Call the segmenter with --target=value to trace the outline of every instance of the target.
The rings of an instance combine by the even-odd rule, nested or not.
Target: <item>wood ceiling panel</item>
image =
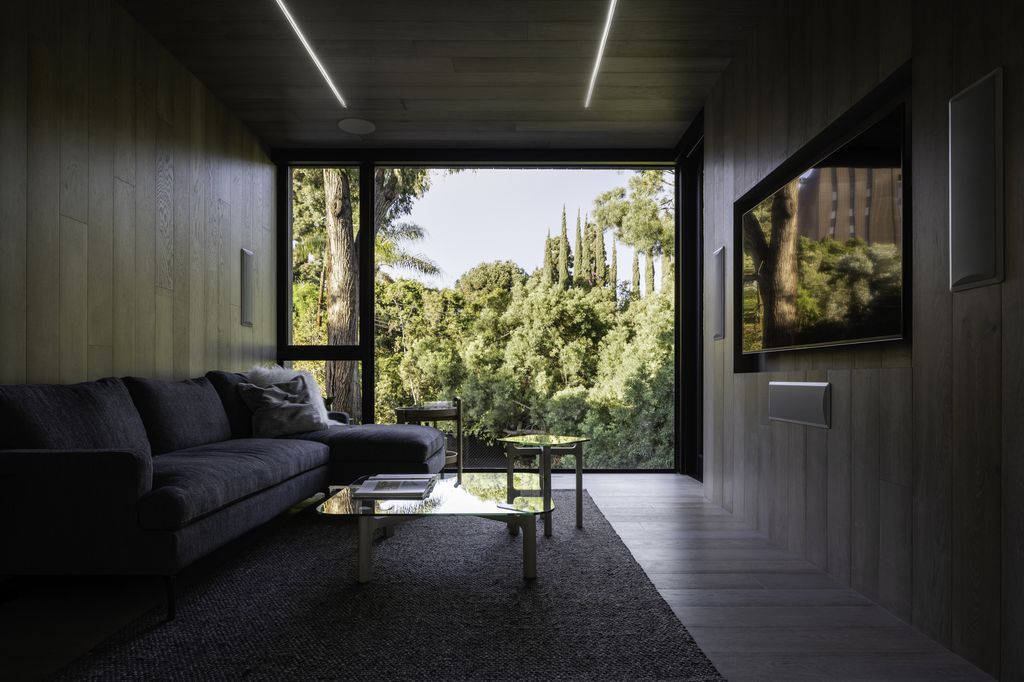
[[[285,0],[348,102],[347,110],[339,106],[272,0],[123,0],[124,6],[270,147],[325,146],[637,147],[673,147],[738,48],[764,15],[780,3],[755,0],[620,0],[591,108],[582,107],[608,0],[373,0]],[[337,130],[338,118],[365,118],[377,124],[377,133],[360,138]]]

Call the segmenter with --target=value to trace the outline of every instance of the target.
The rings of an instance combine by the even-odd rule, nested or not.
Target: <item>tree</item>
[[[573,271],[573,284],[578,287],[584,285],[586,281],[585,274],[585,268],[583,264],[589,258],[589,254],[584,250],[584,246],[581,242],[581,234],[580,213],[578,208],[575,235],[575,261]]]
[[[599,229],[614,230],[615,238],[642,252],[648,260],[653,256],[662,256],[669,266],[662,270],[669,278],[674,270],[674,233],[674,175],[672,171],[643,170],[630,177],[626,187],[618,187],[600,194],[595,200],[594,217]],[[648,290],[653,290],[653,276],[647,286]],[[653,269],[653,261],[648,265]]]
[[[797,319],[797,294],[798,276],[796,203],[799,179],[788,184],[743,216],[742,225],[744,251],[751,256],[758,290],[763,307],[763,342],[765,346],[781,346],[792,345]],[[770,224],[766,229],[762,222],[767,219]]]
[[[358,189],[358,170],[346,168],[323,168],[324,201],[329,258],[326,265],[327,297],[327,340],[329,345],[349,345],[358,343],[358,265],[359,261],[358,236],[359,227],[358,211],[353,211],[354,188]],[[429,170],[414,168],[377,168],[374,173],[374,213],[373,234],[375,241],[383,229],[391,229],[399,219],[410,212],[414,201],[430,188]],[[346,411],[357,417],[361,416],[360,383],[355,362],[328,362],[325,369],[325,388],[327,395],[333,396],[335,409]]]
[[[599,226],[595,225],[594,230],[594,245],[593,249],[595,265],[594,272],[594,285],[600,287],[605,285],[606,279],[607,264],[604,237],[604,233]]]
[[[580,249],[577,253],[578,260],[576,269],[580,276],[581,280],[581,284],[590,286],[593,282],[592,249],[593,240],[590,227],[584,219],[584,231],[582,245]],[[578,210],[577,223],[577,231],[579,231],[580,225],[579,211]]]
[[[637,250],[634,250],[633,254],[631,292],[633,298],[638,300],[641,296],[640,283],[640,276],[639,255]]]
[[[608,278],[613,287],[617,287],[618,281],[617,249],[615,240],[613,239],[612,243],[611,264],[609,270],[609,276]]]
[[[571,265],[571,253],[569,249],[569,243],[567,235],[567,230],[565,206],[563,204],[563,209],[561,219],[561,231],[559,239],[558,262],[558,284],[560,288],[565,289],[569,288],[571,281],[570,269]]]
[[[649,295],[653,294],[655,290],[654,283],[655,276],[654,257],[652,253],[649,250],[645,255],[645,271],[644,276],[645,290],[645,294]]]

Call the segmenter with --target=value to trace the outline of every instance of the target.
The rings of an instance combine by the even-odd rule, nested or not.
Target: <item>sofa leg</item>
[[[169,622],[174,620],[176,616],[176,593],[175,580],[174,576],[164,576],[167,611],[167,621]]]

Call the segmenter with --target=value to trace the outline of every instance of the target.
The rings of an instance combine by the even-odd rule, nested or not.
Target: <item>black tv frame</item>
[[[870,345],[896,345],[909,344],[911,335],[912,231],[911,116],[911,65],[908,61],[734,202],[733,253],[733,310],[732,321],[734,372],[741,373],[768,371],[768,358],[782,354],[834,347],[849,348]],[[743,253],[742,216],[794,178],[829,156],[895,110],[903,107],[903,132],[901,148],[903,181],[902,288],[902,330],[900,335],[877,338],[864,338],[803,345],[745,353],[742,344],[743,288]]]

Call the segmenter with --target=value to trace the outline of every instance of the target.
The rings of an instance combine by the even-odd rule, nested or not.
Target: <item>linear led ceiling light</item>
[[[585,102],[585,108],[589,108],[591,101],[607,40],[609,35],[617,0],[611,0],[610,3],[606,20],[600,42],[592,74],[590,80]]]
[[[332,81],[329,75],[305,37],[294,19],[282,0],[275,0],[297,36],[333,93],[343,108],[347,108],[347,105],[342,95]]]

